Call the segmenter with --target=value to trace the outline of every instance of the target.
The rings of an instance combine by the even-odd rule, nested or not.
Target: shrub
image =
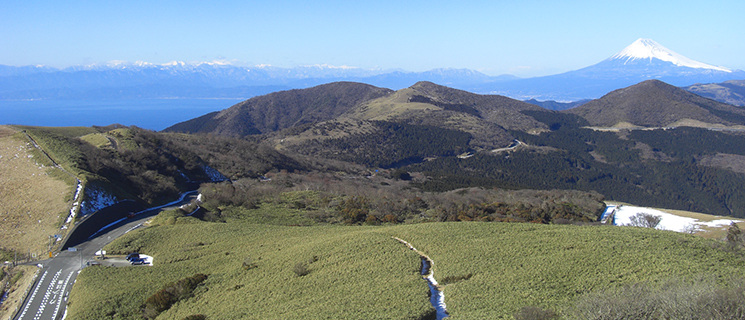
[[[310,270],[308,264],[304,262],[300,262],[294,266],[293,271],[298,277],[301,277],[306,275],[310,273]]]
[[[443,286],[444,285],[451,284],[466,280],[469,280],[473,275],[472,273],[468,273],[470,274],[455,276],[448,276],[444,277],[441,281]]]
[[[341,201],[337,207],[337,208],[346,224],[357,224],[366,221],[369,211],[369,200],[364,197],[353,196]]]
[[[742,231],[733,221],[730,225],[727,231],[726,238],[727,245],[732,249],[736,249],[742,247],[745,243],[745,235],[743,235]]]
[[[191,297],[192,293],[200,283],[207,279],[207,275],[201,274],[195,274],[194,276],[182,279],[174,283],[170,283],[147,299],[143,305],[143,317],[147,319],[154,319],[162,312],[168,309],[174,304],[179,301]]]
[[[687,282],[676,279],[669,280],[656,287],[645,284],[638,284],[589,293],[579,298],[573,310],[574,318],[583,319],[704,319],[718,320],[745,318],[745,279],[732,279],[725,285],[716,285],[712,279],[702,279],[692,282]]]
[[[19,270],[15,272],[14,272],[12,277],[11,278],[10,282],[10,286],[14,286],[17,282],[21,280],[24,274],[24,272],[23,270]]]
[[[293,269],[293,272],[299,277],[305,276],[306,275],[310,273],[310,270],[309,265],[319,260],[319,256],[314,256],[311,258],[307,260],[309,261],[305,262],[301,262],[295,265]]]
[[[529,306],[521,308],[521,310],[514,315],[516,320],[548,320],[559,319],[558,315],[553,310],[547,309],[543,309],[539,307]]]
[[[632,226],[650,228],[654,229],[658,226],[662,219],[662,217],[646,213],[638,213],[630,218],[631,222],[630,225]]]

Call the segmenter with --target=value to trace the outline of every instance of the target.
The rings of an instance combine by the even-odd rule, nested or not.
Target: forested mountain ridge
[[[247,100],[223,111],[211,113],[167,128],[166,132],[207,133],[236,137],[271,133],[270,136],[278,147],[288,147],[303,141],[346,137],[353,133],[357,134],[357,139],[365,139],[358,135],[362,132],[374,135],[377,131],[370,131],[369,121],[383,121],[409,125],[437,127],[442,129],[461,131],[472,135],[469,146],[479,150],[507,146],[514,139],[506,130],[516,130],[536,132],[547,131],[546,125],[519,111],[528,110],[537,111],[544,110],[535,105],[501,96],[476,94],[422,81],[410,87],[395,91],[357,83],[343,82],[332,83],[311,88],[283,91]],[[336,130],[342,126],[345,130]]]
[[[398,91],[372,90],[373,94],[356,96],[345,105],[335,104],[336,108],[302,109],[333,113],[312,117],[294,116],[261,134],[253,122],[257,118],[239,107],[232,107],[233,133],[241,132],[278,150],[320,161],[338,161],[360,165],[370,169],[391,169],[427,178],[415,180],[414,187],[427,191],[443,191],[475,186],[517,189],[569,189],[599,192],[609,199],[649,206],[657,206],[725,215],[745,216],[745,198],[737,196],[738,190],[745,188],[745,176],[736,162],[744,156],[743,137],[739,132],[715,132],[705,128],[741,128],[745,123],[745,110],[704,98],[657,80],[649,80],[611,93],[576,108],[558,112],[498,95],[480,95],[423,81]],[[340,90],[344,87],[370,88],[360,84],[342,83],[300,90],[291,94],[314,101],[328,89]],[[647,128],[680,127],[672,130],[600,132],[585,128],[592,126],[610,127],[618,124]],[[229,135],[220,122],[214,121],[211,133]],[[241,104],[260,108],[256,101],[272,101],[266,97],[258,97]],[[236,130],[241,124],[254,132]]]
[[[591,125],[609,127],[624,123],[629,123],[634,126],[651,127],[679,126],[681,121],[692,121],[700,122],[704,125],[721,126],[745,125],[745,109],[739,108],[702,97],[658,80],[648,80],[632,86],[610,92],[601,98],[590,101],[580,106],[564,111],[564,112],[578,115],[588,120]]]
[[[211,133],[220,135],[237,137],[270,132],[296,126],[335,118],[352,108],[360,102],[376,98],[391,92],[391,90],[354,82],[336,82],[307,89],[297,89],[277,92],[249,99],[222,111],[208,114],[191,120],[176,124],[163,130],[167,132],[200,133]]]

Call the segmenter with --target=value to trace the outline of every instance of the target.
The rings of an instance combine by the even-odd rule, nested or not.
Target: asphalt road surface
[[[63,251],[50,259],[36,262],[41,266],[41,270],[33,288],[31,289],[15,319],[22,320],[37,320],[46,319],[53,320],[62,319],[66,311],[67,299],[73,283],[87,261],[95,261],[95,253],[112,241],[130,231],[140,228],[145,221],[162,211],[174,208],[190,202],[196,197],[196,191],[189,193],[181,200],[162,207],[146,210],[133,217],[120,222],[96,234],[90,239],[76,246],[74,251]]]

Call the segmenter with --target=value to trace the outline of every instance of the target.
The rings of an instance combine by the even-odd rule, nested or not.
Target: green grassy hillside
[[[208,223],[185,217],[178,225],[153,227],[128,234],[105,248],[110,252],[138,251],[154,256],[154,266],[129,268],[94,267],[83,269],[70,297],[69,317],[73,319],[138,319],[143,302],[167,284],[201,273],[209,276],[194,292],[193,297],[181,301],[159,315],[158,319],[182,319],[199,313],[211,319],[422,319],[432,315],[426,284],[418,274],[420,266],[419,256],[391,237],[403,238],[434,260],[434,275],[443,285],[446,303],[452,319],[482,319],[509,318],[524,307],[533,306],[565,314],[579,298],[593,291],[638,283],[657,284],[672,278],[693,279],[703,275],[714,277],[721,285],[728,276],[741,274],[745,263],[741,256],[720,249],[716,242],[684,234],[636,228],[467,222],[418,224],[380,227],[289,227],[232,223]],[[307,274],[300,276],[297,268],[304,268]]]

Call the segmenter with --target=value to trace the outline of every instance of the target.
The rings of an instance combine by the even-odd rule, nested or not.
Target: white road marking
[[[20,316],[19,319],[22,319],[25,315],[28,310],[38,291],[40,286],[38,284],[29,299],[27,304]],[[44,272],[39,280],[40,285],[43,281],[48,271],[44,271]]]

